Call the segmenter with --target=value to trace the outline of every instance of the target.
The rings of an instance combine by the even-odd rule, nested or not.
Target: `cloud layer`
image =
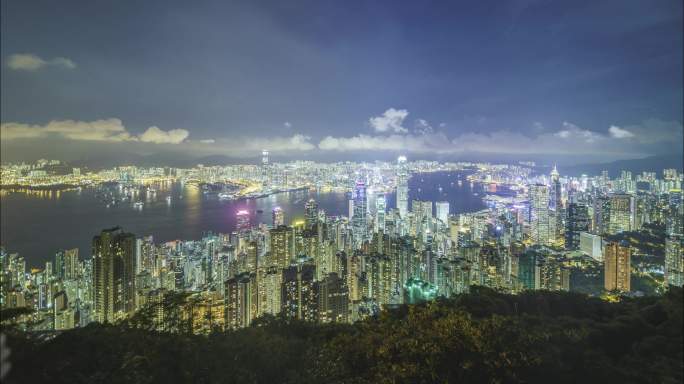
[[[76,64],[70,59],[62,57],[56,57],[49,60],[45,60],[38,56],[33,54],[11,54],[7,61],[7,65],[11,70],[28,71],[34,71],[50,66],[66,69],[76,69]]]
[[[354,153],[388,153],[430,156],[434,155],[447,156],[479,153],[486,154],[600,156],[607,159],[632,158],[665,153],[682,153],[682,123],[649,119],[640,124],[621,127],[614,124],[603,131],[586,129],[567,121],[554,128],[532,123],[536,128],[534,135],[508,130],[500,130],[486,133],[475,131],[452,135],[442,131],[444,125],[440,123],[436,129],[425,119],[416,119],[411,133],[403,125],[409,111],[389,108],[382,116],[371,118],[375,125],[372,132],[349,136],[326,136],[316,142],[311,136],[299,133],[289,136],[265,137],[236,136],[188,140],[189,132],[184,129],[165,130],[153,125],[140,134],[131,133],[120,120],[115,118],[90,121],[52,121],[44,125],[33,125],[13,122],[0,124],[0,135],[4,144],[17,139],[32,140],[57,138],[78,141],[95,141],[107,143],[132,143],[163,145],[174,145],[175,150],[201,155],[220,154],[236,157],[252,157],[266,148],[274,154],[296,157],[304,153],[335,154]],[[377,133],[379,127],[384,130]]]
[[[189,131],[182,129],[176,129],[164,131],[155,126],[149,128],[142,134],[138,136],[130,134],[120,119],[113,118],[92,121],[90,122],[69,120],[59,121],[52,121],[45,125],[34,125],[19,123],[0,123],[0,136],[3,140],[47,138],[54,136],[72,140],[117,142],[126,141],[137,141],[161,144],[178,144],[182,142],[189,136]]]

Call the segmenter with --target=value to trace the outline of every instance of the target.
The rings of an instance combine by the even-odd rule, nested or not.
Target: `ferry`
[[[142,209],[144,205],[145,204],[141,201],[138,201],[134,203],[134,207],[138,209]]]
[[[171,203],[172,199],[172,198],[170,195],[166,197],[166,199],[167,203]]]

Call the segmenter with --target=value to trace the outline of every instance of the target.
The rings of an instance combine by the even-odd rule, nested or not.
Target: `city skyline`
[[[129,383],[570,383],[672,383],[684,381],[683,297],[684,289],[684,3],[680,0],[608,0],[604,1],[488,0],[469,2],[382,0],[87,1],[6,0],[0,8],[0,382]]]

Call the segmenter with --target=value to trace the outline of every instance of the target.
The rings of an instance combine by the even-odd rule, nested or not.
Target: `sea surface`
[[[209,231],[216,233],[229,233],[235,229],[237,211],[244,210],[250,212],[252,226],[260,223],[271,224],[271,210],[278,205],[284,210],[286,224],[303,216],[305,202],[312,197],[328,215],[347,215],[349,194],[339,192],[319,192],[307,190],[270,195],[264,198],[232,201],[220,200],[216,194],[204,194],[200,188],[175,182],[156,186],[157,192],[153,194],[142,193],[127,201],[107,207],[102,196],[102,188],[85,188],[79,191],[4,192],[0,198],[0,242],[7,252],[17,252],[27,260],[27,265],[31,267],[43,267],[45,261],[52,260],[59,249],[79,248],[80,259],[91,258],[91,243],[93,236],[103,229],[118,226],[139,236],[153,235],[155,242],[175,240],[197,240]],[[409,200],[450,201],[450,214],[475,211],[485,208],[481,198],[486,193],[492,193],[492,186],[468,183],[465,173],[447,172],[413,175],[409,181]],[[387,209],[396,207],[394,193],[387,193]],[[134,206],[134,201],[143,201],[142,209]],[[107,189],[122,194],[116,185]],[[171,196],[170,203],[166,196]]]

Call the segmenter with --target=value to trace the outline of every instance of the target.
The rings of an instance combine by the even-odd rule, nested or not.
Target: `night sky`
[[[45,157],[80,158],[164,154],[194,156],[220,155],[249,159],[266,147],[278,158],[352,159],[406,154],[411,158],[459,158],[507,155],[523,159],[547,156],[603,161],[682,153],[682,1],[475,1],[469,2],[419,1],[44,1],[2,1],[1,84],[2,161]]]

